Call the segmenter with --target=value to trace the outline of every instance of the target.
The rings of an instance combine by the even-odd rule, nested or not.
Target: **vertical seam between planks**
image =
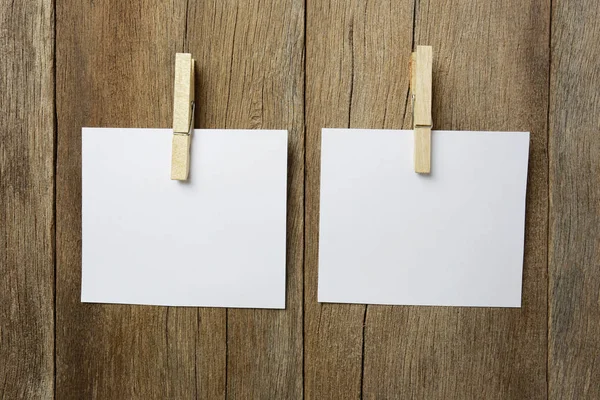
[[[235,39],[237,28],[238,15],[239,9],[239,4],[236,8],[236,10],[232,40],[230,59],[228,90],[226,106],[225,113],[225,128],[227,128],[228,117],[229,113],[229,104],[231,96],[231,85],[232,79],[233,65],[235,46]],[[224,400],[228,399],[228,389],[229,381],[228,377],[229,373],[229,350],[228,346],[229,338],[228,332],[229,310],[227,307],[225,310],[225,381]]]
[[[420,2],[420,0],[414,0],[413,3],[413,17],[412,38],[412,43],[411,50],[414,51],[417,49],[415,47],[416,43],[416,21],[417,21],[416,17],[417,11],[417,7]]]
[[[189,49],[187,37],[188,24],[189,10],[189,0],[186,0],[185,11],[184,32],[182,48],[182,51],[185,53],[187,49]]]
[[[354,80],[355,76],[354,65],[355,60],[354,59],[354,17],[352,15],[350,25],[349,36],[351,56],[351,71],[350,88],[349,97],[348,120],[348,128],[351,129],[351,118],[353,97],[354,85]]]
[[[546,319],[547,325],[547,337],[546,335],[547,347],[546,378],[546,398],[550,398],[550,366],[551,344],[550,340],[551,320],[550,274],[551,230],[551,223],[550,219],[551,213],[551,187],[550,168],[551,164],[550,137],[550,115],[552,95],[552,86],[551,82],[552,76],[552,35],[553,13],[553,0],[549,0],[549,19],[548,42],[548,73],[547,77],[548,81],[547,108],[546,146],[547,156],[547,188],[548,192],[547,197],[547,256],[546,254],[547,263],[546,267],[547,271],[547,315]]]
[[[198,361],[198,337],[200,330],[200,308],[196,308],[196,332],[194,336],[195,341],[194,344],[194,371],[195,393],[195,398],[198,399],[198,371],[197,367]]]
[[[229,337],[228,336],[228,316],[229,310],[227,307],[225,310],[225,380],[224,384],[225,388],[224,393],[224,399],[226,400],[228,397],[228,375],[229,371],[228,366],[229,355],[228,342]]]
[[[365,339],[366,321],[367,315],[368,305],[365,305],[363,316],[362,331],[362,343],[361,364],[360,387],[360,399],[363,399],[364,377],[365,357]]]
[[[306,264],[306,232],[307,228],[306,219],[306,204],[307,182],[307,120],[306,116],[307,110],[306,102],[307,82],[306,78],[307,74],[307,18],[308,0],[304,0],[304,21],[303,44],[303,102],[302,106],[303,112],[303,180],[302,207],[302,221],[303,225],[302,232],[302,298],[301,303],[302,325],[302,335],[301,339],[302,349],[302,399],[305,399],[306,387],[305,389],[306,375],[305,326],[305,310],[306,292],[305,288],[306,284],[305,276]]]
[[[239,4],[236,9],[235,19],[233,33],[230,60],[229,79],[227,100],[225,114],[225,128],[227,128],[227,124],[229,112],[229,104],[231,96],[231,87],[233,66],[235,46],[235,38],[237,29],[237,25],[239,9]],[[229,381],[228,377],[229,373],[229,345],[228,325],[229,317],[229,310],[227,307],[225,310],[225,385],[224,398],[227,399],[228,397],[228,389]]]
[[[412,36],[411,51],[415,51],[416,31],[416,14],[417,2],[418,0],[413,0],[413,4],[412,17],[413,21],[412,32]],[[403,128],[408,110],[408,103],[411,96],[410,93],[411,93],[410,82],[410,76],[409,78],[409,84],[407,89],[404,109],[404,113],[403,118],[401,122],[401,129]]]
[[[363,313],[362,330],[361,357],[360,387],[359,391],[360,395],[360,399],[363,399],[364,394],[363,389],[365,381],[364,379],[365,373],[365,351],[366,345],[365,341],[366,321],[367,312],[368,308],[368,304],[365,304]],[[352,34],[352,89],[354,88],[355,71],[354,68],[354,38]],[[364,23],[366,23],[367,17],[367,6],[365,2],[364,11]],[[352,99],[353,91],[352,91],[350,101],[350,111],[352,107]],[[365,34],[363,32],[363,40]],[[350,119],[349,121],[349,129],[350,127]],[[384,124],[385,122],[385,116],[384,118]]]
[[[53,62],[52,66],[53,84],[53,177],[53,190],[52,199],[53,207],[52,211],[53,227],[52,231],[53,239],[53,284],[53,351],[53,396],[55,400],[57,396],[57,181],[58,159],[58,127],[57,104],[57,69],[56,65],[57,55],[57,13],[56,0],[52,0],[52,11],[53,49]]]
[[[234,24],[232,40],[232,44],[230,58],[229,78],[227,99],[225,111],[225,122],[224,120],[225,129],[227,128],[227,124],[229,112],[229,105],[231,94],[231,89],[232,75],[234,55],[235,45],[235,38],[236,34],[238,17],[239,5],[236,9],[235,19]]]
[[[197,349],[198,345],[198,336],[200,333],[200,308],[196,308],[196,331],[194,335],[194,389],[195,399],[198,399],[198,373],[197,369],[198,359]],[[189,52],[188,30],[189,22],[189,0],[186,0],[185,7],[185,16],[182,48],[182,52]],[[167,309],[167,322],[166,326],[167,332],[166,331],[167,345],[167,352],[169,352],[168,343],[168,307]],[[191,120],[192,128],[195,122]],[[195,71],[193,70],[191,75],[195,75]],[[196,91],[195,86],[192,90]]]

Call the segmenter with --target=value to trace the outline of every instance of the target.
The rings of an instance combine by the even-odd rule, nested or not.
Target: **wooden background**
[[[386,0],[136,1],[82,0],[0,0],[0,399],[223,399],[600,399],[600,77],[600,2],[593,0]],[[523,304],[522,309],[492,309],[318,304],[316,300],[320,127],[409,128],[408,71],[409,51],[419,43],[434,47],[434,125],[437,129],[470,130],[531,130],[532,143],[528,192]],[[80,304],[81,238],[81,126],[138,127],[170,127],[174,53],[192,52],[197,62],[197,128],[274,128],[290,130],[288,224],[287,309],[283,311],[100,305]]]

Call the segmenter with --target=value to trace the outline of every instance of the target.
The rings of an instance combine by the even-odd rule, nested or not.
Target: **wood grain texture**
[[[416,51],[411,54],[409,65],[411,84],[411,92],[413,99],[413,103],[412,112],[413,116],[414,154],[414,172],[428,174],[431,172],[431,144],[432,118],[432,65],[433,55],[431,46],[416,46]]]
[[[304,52],[304,1],[295,0],[262,2],[198,2],[191,5],[188,22],[188,35],[189,49],[196,59],[199,76],[199,126],[206,128],[287,129],[289,133],[288,168],[287,281],[286,310],[260,310],[232,309],[227,311],[226,350],[226,398],[255,399],[291,399],[302,398],[302,351],[303,225],[304,160]]]
[[[411,87],[411,91],[414,96],[413,121],[414,126],[432,126],[432,69],[433,51],[431,46],[427,46],[417,45],[414,58],[413,60],[411,55],[410,68],[411,80],[414,80],[414,86]]]
[[[555,0],[517,1],[420,0],[338,1],[315,0],[118,2],[109,0],[7,1],[0,3],[0,398],[201,399],[249,398],[330,399],[376,398],[403,399],[600,399],[600,277],[600,152],[598,87],[600,47],[596,20],[600,10],[596,1]],[[273,128],[290,130],[288,223],[287,310],[232,310],[81,304],[81,130],[82,126],[172,127],[174,53],[191,52],[196,60],[196,128]],[[411,128],[408,62],[416,44],[433,46],[433,116],[435,129],[531,130],[523,301],[523,309],[489,309],[318,304],[317,297],[320,137],[322,127]]]
[[[190,148],[192,135],[188,134],[173,134],[171,144],[171,179],[184,181],[188,179],[190,164]]]
[[[548,211],[547,166],[547,128],[549,11],[548,3],[536,1],[509,2],[452,0],[444,2],[421,1],[416,3],[414,43],[432,45],[434,53],[433,124],[436,129],[459,130],[532,131],[527,199],[526,234],[522,309],[369,306],[365,320],[364,398],[471,399],[546,399],[547,215]]]
[[[362,397],[363,337],[366,305],[317,304],[320,151],[321,128],[349,127],[356,128],[401,128],[408,97],[409,79],[408,63],[412,48],[412,2],[405,1],[399,2],[392,1],[366,2],[361,1],[335,2],[319,0],[307,2],[306,118],[307,138],[306,146],[305,241],[305,395],[307,399],[354,399]],[[382,348],[382,353],[393,349]]]
[[[54,385],[54,265],[54,17],[52,0],[37,1],[0,2],[0,399],[47,399],[53,397]]]
[[[194,100],[195,91],[194,84],[194,76],[195,74],[194,61],[190,53],[176,53],[175,58],[174,86],[173,95],[173,132],[188,134],[190,129],[190,122],[192,118],[192,113],[193,109],[192,104]]]
[[[600,399],[600,143],[599,124],[600,107],[598,83],[600,78],[600,30],[597,23],[600,12],[600,4],[595,1],[563,1],[553,1],[550,121],[550,242],[549,282],[550,298],[549,357],[549,394],[552,399]]]
[[[81,127],[88,126],[132,127],[172,127],[174,53],[184,51],[186,8],[179,2],[121,2],[97,1],[62,1],[57,3],[57,115],[58,121],[56,209],[57,214],[56,315],[56,397],[62,399],[98,398],[103,399],[184,399],[197,397],[197,360],[204,356],[197,354],[200,321],[197,309],[115,305],[84,304],[80,303],[81,267]],[[165,171],[165,179],[169,179],[169,171]]]
[[[65,71],[58,81],[66,87],[59,101],[59,153],[58,208],[64,225],[58,226],[58,305],[60,325],[72,327],[58,333],[58,393],[67,397],[81,394],[101,398],[279,398],[297,398],[302,393],[302,324],[303,134],[303,2],[248,4],[217,3],[163,4],[157,8],[149,2],[138,4],[89,3],[84,6],[65,5],[59,9],[59,42],[59,64]],[[286,128],[290,130],[288,228],[288,299],[286,311],[186,309],[150,307],[79,305],[80,266],[80,126],[167,126],[171,113],[164,99],[173,97],[173,56],[176,51],[191,52],[196,61],[197,126],[207,128]],[[136,22],[132,25],[119,23],[124,20]],[[75,340],[86,344],[74,347]],[[76,375],[75,368],[87,373]],[[98,38],[93,32],[105,32]],[[87,85],[74,84],[83,80]]]
[[[190,53],[177,53],[175,56],[175,69],[173,99],[173,132],[171,158],[171,179],[184,181],[188,179],[190,164],[190,152],[191,138],[190,131],[193,130],[195,84],[194,80],[195,74],[195,63]]]

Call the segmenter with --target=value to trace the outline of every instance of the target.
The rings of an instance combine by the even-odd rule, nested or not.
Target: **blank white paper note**
[[[413,164],[413,131],[350,129],[322,129],[318,298],[320,302],[409,305],[520,307],[521,297],[529,132],[490,132],[436,131],[432,133],[431,175],[415,174]]]
[[[82,301],[89,302],[189,306],[285,308],[287,145],[287,130],[195,130],[192,138],[189,180],[185,182],[173,181],[170,176],[172,129],[123,129],[83,128],[82,149]]]

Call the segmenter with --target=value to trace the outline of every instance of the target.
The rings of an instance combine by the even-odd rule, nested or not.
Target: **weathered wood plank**
[[[415,44],[432,45],[434,50],[434,128],[461,130],[526,130],[532,133],[529,172],[524,273],[523,304],[521,309],[515,309],[370,306],[366,317],[364,383],[363,390],[366,398],[465,399],[546,399],[547,311],[546,269],[547,265],[547,113],[548,77],[549,3],[531,0],[506,2],[453,0],[443,3],[427,1],[417,2]]]
[[[157,398],[196,398],[198,386],[196,364],[204,356],[196,351],[203,348],[198,336],[204,320],[198,319],[198,309],[88,304],[80,304],[81,264],[81,126],[170,127],[172,120],[174,54],[185,50],[186,8],[182,2],[116,2],[106,1],[65,1],[57,3],[57,104],[58,130],[56,210],[57,214],[56,339],[56,393],[58,398],[148,399]]]
[[[67,31],[65,58],[72,57],[82,61],[71,68],[88,68],[79,75],[90,81],[89,87],[73,86],[64,101],[71,106],[82,103],[83,109],[65,116],[73,127],[64,141],[64,152],[79,155],[79,127],[85,125],[168,126],[169,106],[162,99],[172,97],[172,55],[177,51],[192,51],[197,63],[197,127],[239,127],[290,128],[290,180],[288,272],[292,277],[289,287],[288,312],[278,312],[278,318],[260,318],[262,311],[251,321],[255,336],[251,338],[244,323],[236,331],[234,323],[250,310],[231,311],[228,331],[225,310],[200,309],[196,317],[196,310],[122,306],[91,306],[78,304],[80,272],[79,251],[80,213],[79,209],[80,183],[70,179],[65,185],[65,201],[72,205],[62,218],[70,228],[61,260],[67,265],[68,285],[59,287],[66,320],[74,324],[89,323],[90,327],[77,335],[65,334],[64,347],[59,350],[59,366],[76,364],[72,359],[83,353],[103,358],[87,365],[89,375],[72,379],[67,367],[64,371],[63,393],[88,393],[93,387],[93,394],[100,396],[159,396],[184,397],[195,394],[204,398],[223,398],[226,392],[225,381],[230,385],[229,392],[234,397],[236,392],[298,396],[301,391],[302,339],[302,276],[303,108],[302,86],[303,8],[302,2],[243,9],[225,4],[191,4],[189,10],[166,7],[154,9],[148,4],[141,5],[142,20],[134,27],[122,27],[115,19],[136,20],[131,14],[137,9],[129,5],[114,7],[90,5],[73,13],[65,6],[64,28],[70,27],[73,19],[85,18],[93,29]],[[117,371],[107,376],[102,372],[113,353],[120,348]],[[90,338],[84,348],[68,350],[68,343],[83,334]],[[99,329],[110,322],[115,329],[127,322],[131,326],[119,329],[119,337],[109,337],[110,329]],[[89,32],[107,31],[106,26],[119,26],[118,30],[96,40]],[[272,13],[289,15],[278,25],[271,24],[266,17]],[[59,168],[78,168],[80,160],[61,162],[59,146]],[[245,369],[237,356],[250,360],[261,368]],[[94,99],[90,94],[112,84],[114,89]],[[138,70],[118,65],[133,58]],[[146,94],[144,103],[134,104],[139,92]],[[172,378],[172,385],[162,385],[159,376]],[[88,118],[86,110],[104,110]],[[140,339],[136,333],[127,334],[135,330],[146,332]],[[132,369],[136,359],[144,368]],[[87,67],[92,59],[103,64]],[[227,359],[230,363],[230,376],[226,378]],[[246,68],[255,69],[252,81]],[[134,359],[128,366],[123,363],[128,358]],[[102,317],[89,314],[102,311]],[[92,41],[82,49],[81,44],[87,41]],[[119,373],[125,375],[115,382]],[[165,318],[166,327],[159,322]],[[227,350],[227,342],[234,344]]]
[[[317,297],[319,210],[320,152],[321,127],[401,128],[409,85],[408,62],[412,48],[412,1],[346,2],[310,1],[307,5],[306,115],[307,127],[306,162],[305,241],[305,394],[307,399],[351,399],[361,397],[364,322],[367,306],[360,305],[318,304]]]
[[[598,1],[562,1],[553,2],[551,57],[550,138],[550,236],[549,280],[550,302],[549,351],[549,393],[551,399],[600,399],[600,141],[598,116],[600,112],[598,93],[600,73],[600,33],[597,21],[600,10]]]
[[[224,399],[226,396],[226,375],[227,353],[227,329],[226,310],[218,308],[201,308],[198,312],[199,328],[197,340],[196,361],[197,398],[202,399]]]
[[[304,2],[299,0],[271,1],[263,2],[197,2],[190,6],[187,35],[190,50],[196,59],[199,75],[199,125],[206,128],[289,129],[287,264],[287,301],[285,310],[251,310],[233,309],[227,310],[227,328],[225,341],[213,342],[221,351],[226,342],[226,398],[255,399],[291,399],[302,398],[302,300],[304,148],[303,96],[304,74],[303,54],[304,40]],[[218,383],[224,379],[220,372],[217,376]],[[215,396],[222,397],[222,392],[213,392]]]
[[[0,398],[53,399],[54,383],[54,179],[54,27],[53,2],[49,0],[38,1],[0,2],[0,289],[0,385]]]

